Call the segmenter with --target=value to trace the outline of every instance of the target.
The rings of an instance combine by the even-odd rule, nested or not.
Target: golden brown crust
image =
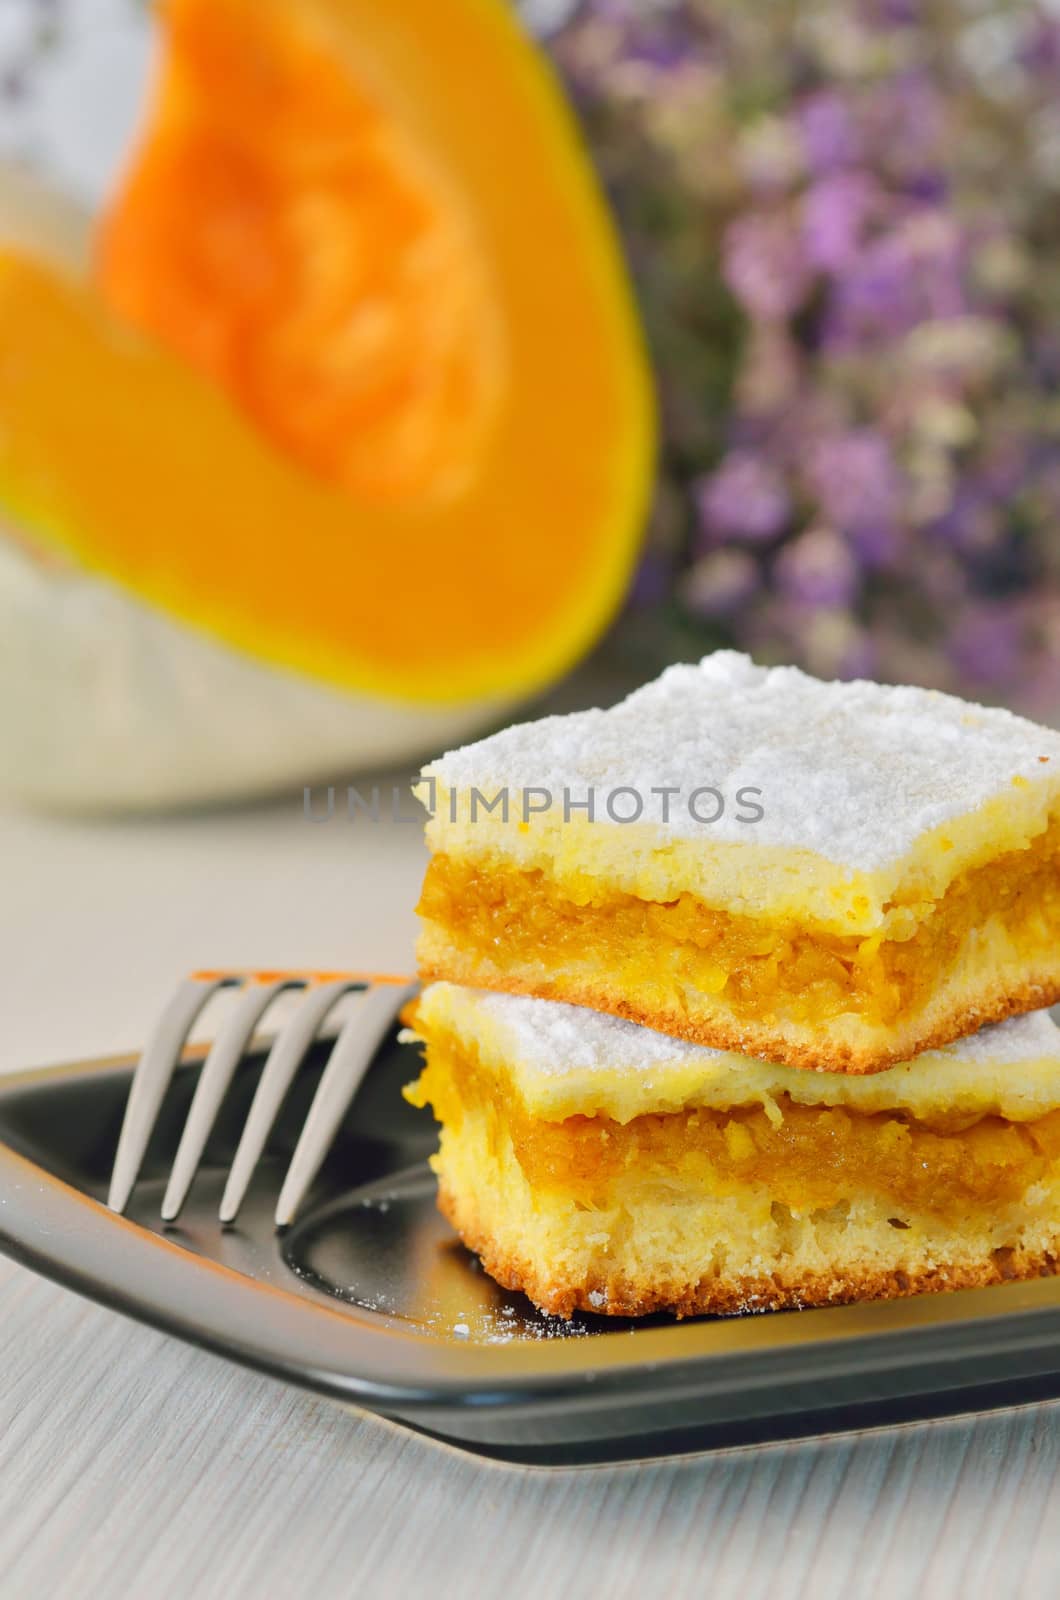
[[[566,1283],[550,1277],[531,1261],[499,1246],[468,1201],[460,1202],[442,1179],[439,1186],[438,1206],[469,1248],[480,1258],[487,1273],[504,1288],[525,1293],[543,1312],[566,1318],[578,1311],[630,1318],[664,1311],[682,1317],[818,1307],[980,1287],[1056,1274],[1060,1269],[1060,1229],[1055,1250],[1030,1251],[1013,1247],[995,1249],[978,1261],[906,1270],[788,1274],[711,1276],[694,1285],[620,1279],[590,1283]]]
[[[532,983],[515,973],[482,972],[475,959],[449,949],[442,960],[420,959],[420,976],[426,982],[445,980],[467,986],[572,1003],[614,1015],[664,1034],[806,1070],[861,1075],[876,1073],[979,1030],[984,1025],[1060,1003],[1060,974],[1049,974],[998,993],[980,995],[973,1004],[964,1001],[925,1024],[923,1031],[885,1031],[892,1043],[874,1042],[859,1049],[846,1042],[829,1039],[822,1029],[810,1043],[765,1024],[745,1024],[723,1016],[706,1017],[636,1005],[603,983],[589,984],[562,977]]]

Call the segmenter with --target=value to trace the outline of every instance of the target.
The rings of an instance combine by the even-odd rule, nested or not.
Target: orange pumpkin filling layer
[[[1054,823],[1035,842],[958,877],[939,901],[909,916],[904,938],[848,938],[801,926],[730,914],[687,894],[667,903],[650,902],[603,886],[589,889],[577,900],[539,870],[483,869],[473,861],[438,855],[431,859],[418,912],[443,930],[456,950],[480,960],[489,978],[530,968],[534,973],[583,970],[589,952],[594,971],[622,983],[628,993],[644,992],[657,985],[723,997],[727,1011],[738,1019],[820,1023],[849,1012],[882,1027],[920,1008],[957,962],[972,931],[998,925],[1020,956],[1030,960],[1051,948],[1060,917],[1060,824]]]
[[[443,1126],[458,1130],[466,1113],[486,1117],[490,1147],[507,1141],[534,1192],[561,1192],[580,1208],[604,1208],[615,1203],[615,1185],[627,1178],[674,1194],[729,1194],[757,1187],[796,1213],[826,1208],[865,1194],[883,1197],[896,1208],[895,1226],[902,1226],[902,1210],[958,1222],[970,1212],[1018,1201],[1031,1185],[1046,1177],[1060,1154],[1060,1110],[1026,1123],[1011,1123],[995,1115],[921,1122],[902,1112],[862,1114],[835,1107],[797,1105],[783,1095],[778,1102],[782,1120],[774,1122],[759,1105],[726,1109],[693,1108],[675,1113],[642,1115],[623,1125],[605,1116],[575,1116],[556,1123],[533,1118],[465,1046],[431,1040],[426,1068],[407,1096],[415,1105],[431,1105]]]

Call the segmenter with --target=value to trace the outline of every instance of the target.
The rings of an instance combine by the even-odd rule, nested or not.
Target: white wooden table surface
[[[507,1596],[537,1595],[787,1597],[955,1595],[1053,1597],[1060,1587],[1060,1408],[1054,1406],[643,1466],[547,1472],[496,1467],[431,1444],[370,1416],[354,1416],[129,1322],[0,1259],[0,1598],[45,1597],[247,1597],[356,1595]],[[414,901],[423,859],[417,828],[304,823],[299,800],[253,811],[163,822],[86,825],[0,816],[0,1071],[136,1045],[174,977],[191,965],[233,964],[403,967],[411,961]]]

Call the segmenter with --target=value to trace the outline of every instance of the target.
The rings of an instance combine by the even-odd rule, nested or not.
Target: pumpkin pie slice
[[[586,1008],[439,983],[422,992],[409,1021],[426,1048],[424,1072],[406,1094],[415,1105],[431,1105],[442,1126],[436,1166],[442,1210],[491,1275],[553,1314],[713,1313],[815,1305],[982,1285],[1054,1272],[1060,1255],[1060,1032],[1045,1011],[1015,1018],[872,1076],[811,1073],[689,1043]]]
[[[424,977],[593,1007],[694,1042],[816,1070],[871,1073],[1004,1018],[1060,1000],[1060,735],[999,709],[987,709],[936,692],[864,682],[824,683],[791,668],[762,669],[740,654],[723,651],[695,665],[677,665],[609,711],[592,710],[513,727],[431,763],[418,791],[432,813],[426,832],[432,855],[421,899],[420,964]]]

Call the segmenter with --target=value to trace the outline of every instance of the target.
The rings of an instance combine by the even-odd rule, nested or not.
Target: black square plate
[[[907,1420],[1060,1395],[1060,1279],[884,1303],[733,1318],[627,1323],[584,1317],[568,1324],[543,1317],[524,1299],[492,1284],[437,1214],[426,1158],[434,1144],[433,1123],[401,1100],[400,1088],[417,1074],[418,1057],[394,1036],[380,1052],[296,1226],[278,1235],[271,1221],[278,1187],[327,1054],[321,1045],[288,1097],[236,1228],[223,1229],[216,1219],[220,1192],[263,1061],[262,1049],[249,1054],[231,1088],[179,1227],[165,1228],[158,1217],[162,1192],[203,1056],[189,1049],[173,1083],[127,1218],[114,1217],[102,1204],[135,1058],[91,1061],[0,1079],[0,1249],[83,1294],[230,1358],[344,1402],[372,1409],[455,1444],[502,1459],[543,1464],[635,1458]]]

